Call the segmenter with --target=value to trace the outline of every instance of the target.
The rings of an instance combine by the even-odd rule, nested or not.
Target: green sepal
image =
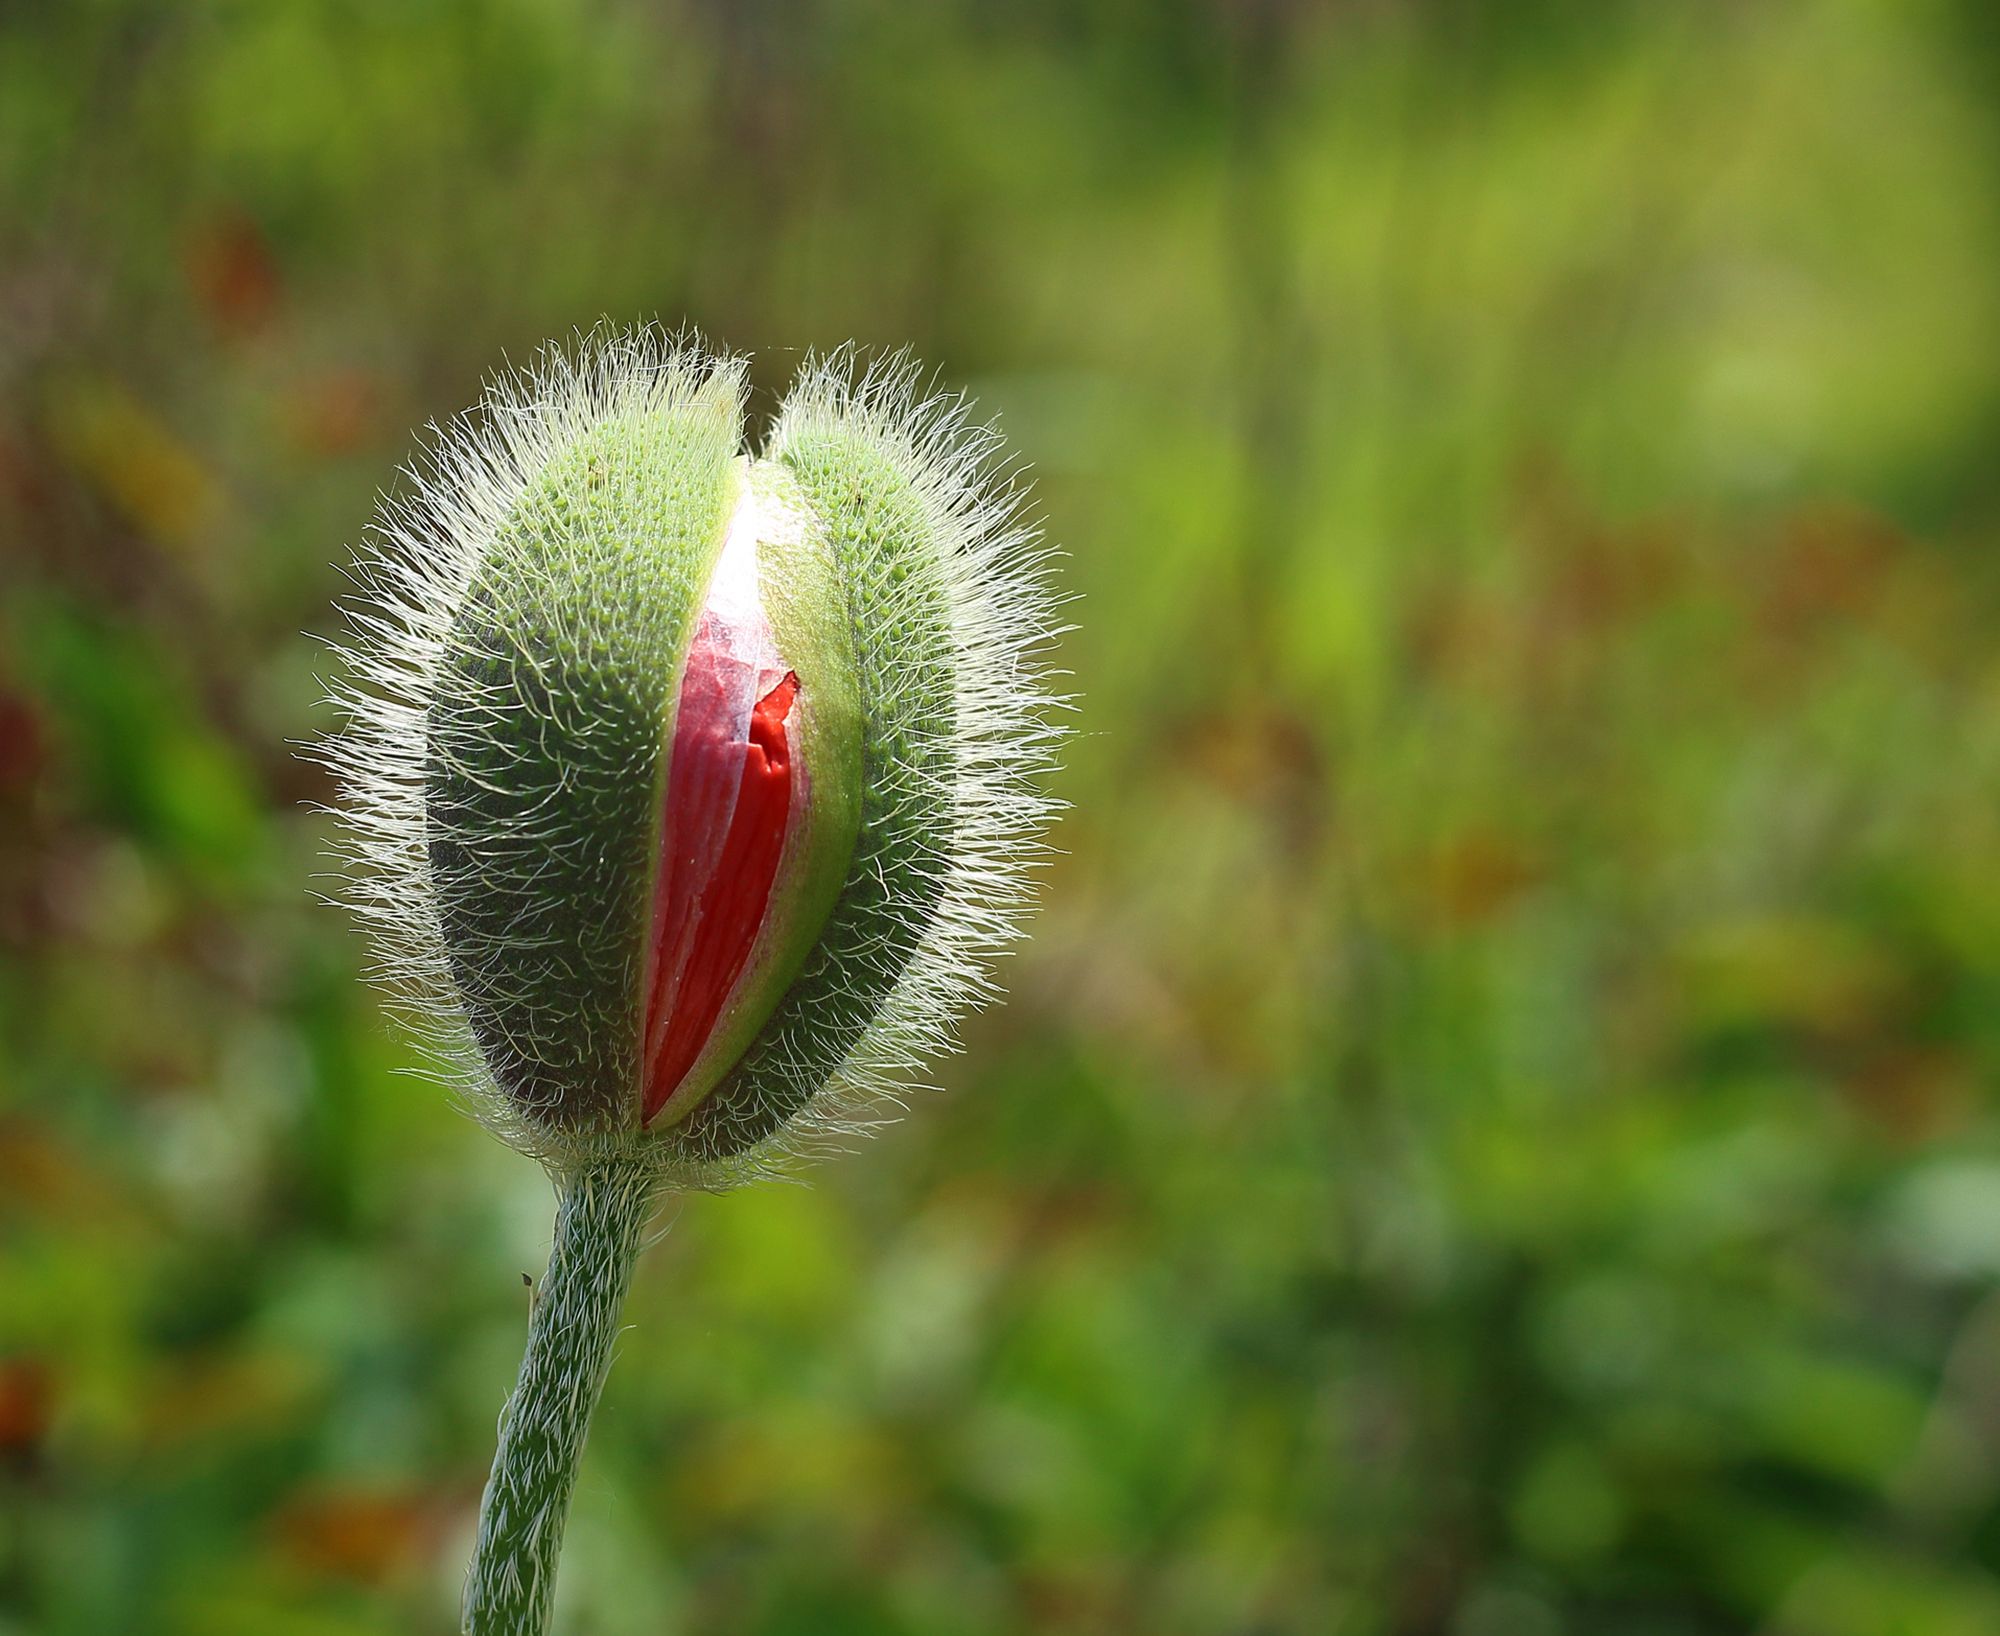
[[[479,560],[442,652],[426,719],[426,848],[441,938],[455,987],[486,1068],[517,1114],[535,1129],[573,1135],[637,1128],[640,1073],[640,1011],[661,802],[677,689],[698,608],[722,545],[736,483],[734,460],[740,429],[740,374],[721,366],[701,378],[640,376],[559,444],[508,511]]]
[[[787,616],[830,644],[830,624],[841,621],[852,653],[860,735],[859,825],[833,907],[798,973],[734,1070],[664,1138],[684,1160],[698,1165],[737,1157],[771,1135],[809,1103],[846,1062],[914,954],[944,894],[955,839],[956,675],[950,605],[940,566],[949,558],[916,449],[877,423],[828,411],[791,417],[774,452],[817,522],[830,581],[822,612],[804,615],[805,604],[823,600],[802,585]]]

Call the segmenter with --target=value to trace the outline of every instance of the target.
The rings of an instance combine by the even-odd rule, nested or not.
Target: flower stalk
[[[561,1544],[590,1419],[608,1373],[619,1319],[656,1191],[655,1177],[647,1168],[614,1158],[559,1178],[553,1247],[545,1275],[533,1299],[526,1350],[516,1386],[500,1417],[498,1445],[481,1506],[477,1543],[464,1591],[462,1628],[466,1636],[541,1636],[548,1628]]]

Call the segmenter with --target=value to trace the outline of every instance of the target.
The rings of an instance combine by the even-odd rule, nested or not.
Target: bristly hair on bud
[[[974,422],[962,397],[931,392],[905,354],[868,366],[847,349],[807,362],[759,455],[744,454],[742,362],[652,329],[596,332],[494,382],[476,409],[438,430],[358,553],[336,700],[346,724],[321,750],[340,785],[344,895],[370,929],[378,968],[478,1118],[560,1176],[615,1161],[666,1187],[719,1189],[869,1123],[993,990],[992,961],[1018,934],[1054,805],[1042,786],[1063,733],[1044,661],[1057,630],[1044,547],[992,427]]]

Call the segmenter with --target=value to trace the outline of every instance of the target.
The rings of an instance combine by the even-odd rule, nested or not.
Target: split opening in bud
[[[641,1124],[650,1124],[694,1069],[751,963],[766,921],[787,837],[806,788],[803,769],[795,760],[788,723],[802,685],[778,652],[758,587],[758,505],[746,491],[736,510],[688,651],[680,686],[665,794],[645,988]]]

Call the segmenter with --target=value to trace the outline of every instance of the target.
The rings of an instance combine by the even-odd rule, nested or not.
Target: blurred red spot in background
[[[364,444],[380,427],[382,403],[378,383],[370,373],[358,368],[338,368],[320,373],[299,384],[289,404],[292,439],[303,453],[324,458],[348,454]]]
[[[280,287],[277,266],[264,233],[252,219],[240,211],[228,211],[203,223],[191,237],[186,254],[187,279],[199,305],[219,331],[244,335],[268,322],[276,310]]]
[[[45,743],[40,717],[28,698],[0,684],[0,797],[6,797],[31,788],[43,763]]]
[[[1543,871],[1525,846],[1499,830],[1475,825],[1449,837],[1429,853],[1421,869],[1419,897],[1423,920],[1436,929],[1447,930],[1486,924],[1512,907],[1539,883]]]
[[[53,1405],[54,1373],[41,1360],[24,1356],[0,1361],[0,1454],[19,1455],[32,1452],[41,1442],[47,1430]]]
[[[445,1519],[439,1504],[419,1492],[354,1488],[322,1488],[298,1494],[284,1504],[272,1521],[277,1547],[297,1565],[313,1574],[379,1586],[437,1550]]]
[[[10,503],[24,512],[35,514],[45,512],[51,504],[52,490],[44,463],[35,457],[24,444],[0,431],[0,502]]]

